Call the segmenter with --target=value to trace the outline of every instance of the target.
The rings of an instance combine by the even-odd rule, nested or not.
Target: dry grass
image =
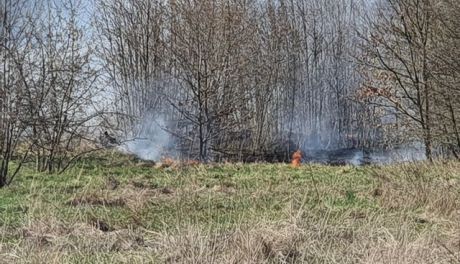
[[[287,165],[248,165],[234,164],[206,166],[202,165],[190,168],[140,168],[134,165],[121,172],[116,168],[90,169],[74,171],[66,183],[35,179],[21,182],[9,194],[3,189],[3,201],[17,197],[24,200],[17,203],[27,209],[20,212],[6,210],[10,216],[2,218],[4,224],[0,229],[0,263],[460,263],[460,164],[455,162],[431,164],[426,163],[367,168],[308,166],[293,170]]]
[[[5,263],[67,263],[71,262],[80,263],[91,263],[108,262],[109,259],[117,256],[117,262],[124,259],[129,260],[132,258],[147,259],[152,257],[147,255],[151,252],[143,239],[143,234],[138,230],[129,230],[125,229],[110,231],[102,231],[97,225],[86,223],[80,223],[66,224],[56,219],[47,219],[46,222],[42,221],[35,221],[30,223],[22,229],[21,239],[19,243],[6,249],[3,255]],[[118,257],[125,255],[122,259]],[[111,257],[106,259],[107,255]]]
[[[424,233],[419,235],[414,239],[403,234],[399,237],[395,237],[391,230],[373,225],[357,228],[338,228],[334,226],[317,226],[319,225],[303,226],[298,223],[285,222],[277,224],[261,224],[249,227],[240,227],[230,233],[217,235],[208,231],[198,230],[194,227],[182,228],[173,233],[157,234],[159,246],[156,252],[163,257],[161,262],[168,263],[457,263],[459,255],[458,248],[448,248],[439,242],[437,233]],[[401,230],[408,228],[403,226]]]

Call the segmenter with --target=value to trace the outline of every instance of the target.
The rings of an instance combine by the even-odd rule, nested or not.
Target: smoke
[[[363,164],[364,158],[364,151],[360,150],[362,151],[359,151],[355,152],[355,153],[351,160],[350,159],[350,164],[355,166],[359,166],[359,165]]]
[[[425,160],[425,150],[422,144],[418,143],[414,143],[389,149],[370,149],[346,148],[330,150],[322,149],[310,149],[304,150],[305,156],[304,162],[339,165],[343,165],[347,164],[357,166],[368,164],[374,164],[381,165],[398,163],[411,162]]]
[[[130,134],[130,138],[127,138],[121,147],[122,151],[134,154],[138,157],[144,160],[158,160],[165,154],[172,155],[171,146],[174,144],[171,136],[165,129],[167,125],[163,117],[155,117],[152,115],[146,115],[133,129]]]
[[[422,143],[411,143],[413,144],[404,145],[388,150],[383,151],[383,150],[380,151],[374,150],[370,155],[371,162],[375,164],[388,164],[410,162],[426,160],[425,149]]]

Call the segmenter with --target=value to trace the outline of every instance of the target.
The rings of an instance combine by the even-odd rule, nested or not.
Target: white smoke
[[[363,163],[364,157],[364,153],[361,149],[360,151],[357,151],[354,155],[352,159],[351,159],[349,163],[352,165],[357,166],[361,165]]]
[[[347,164],[357,166],[368,164],[375,164],[380,165],[400,163],[421,161],[426,159],[424,146],[420,143],[412,143],[389,149],[365,149],[351,148],[330,150],[322,149],[304,149],[304,162],[312,163],[331,164],[336,164],[343,165]]]
[[[409,144],[397,147],[390,150],[382,151],[376,151],[372,152],[370,156],[373,163],[378,164],[388,164],[410,162],[421,161],[426,160],[425,152],[425,148],[423,144],[417,142],[415,143]]]
[[[166,153],[171,154],[168,150],[172,143],[171,136],[165,129],[167,125],[163,117],[155,117],[152,115],[146,115],[133,130],[129,138],[122,144],[121,149],[122,151],[134,154],[138,157],[144,160],[151,160],[153,161],[158,160]]]

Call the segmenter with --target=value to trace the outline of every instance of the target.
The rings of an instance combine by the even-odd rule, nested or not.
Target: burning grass
[[[307,164],[295,169],[285,164],[251,164],[199,165],[158,168],[127,163],[122,166],[114,166],[111,162],[122,163],[121,157],[103,162],[85,161],[63,175],[39,175],[26,172],[9,188],[0,190],[0,219],[2,223],[0,230],[0,253],[5,263],[157,263],[457,263],[460,259],[460,164],[455,162],[433,164],[423,163],[389,166],[351,167],[332,167]]]
[[[291,165],[292,167],[297,168],[301,166],[302,154],[301,150],[298,150],[294,152],[292,156]]]

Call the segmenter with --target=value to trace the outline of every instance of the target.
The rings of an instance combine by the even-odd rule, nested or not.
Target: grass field
[[[378,167],[332,167],[306,164],[297,170],[285,164],[236,164],[160,167],[154,168],[126,157],[108,155],[89,158],[60,175],[37,174],[25,168],[11,187],[0,190],[0,262],[9,263],[460,263],[460,163],[454,162],[423,163]]]

